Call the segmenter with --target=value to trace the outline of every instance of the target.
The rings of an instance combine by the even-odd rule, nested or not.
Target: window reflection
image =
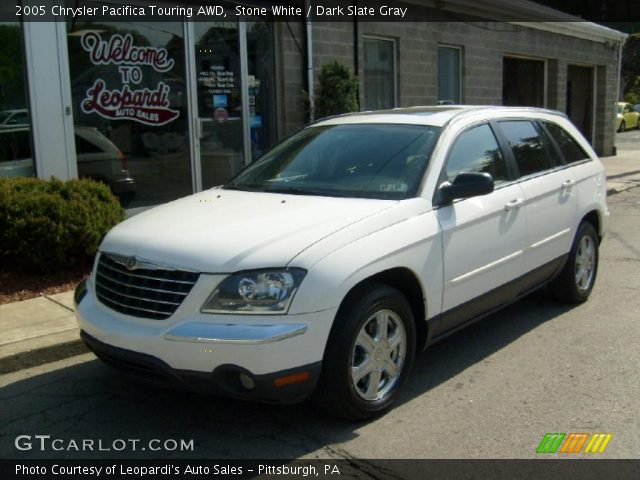
[[[507,180],[507,171],[506,164],[494,135],[489,125],[485,124],[470,129],[464,132],[459,136],[451,150],[447,163],[446,170],[447,179],[451,181],[460,173],[482,172],[491,174],[496,185]]]
[[[524,176],[546,170],[552,167],[551,160],[547,153],[543,142],[535,126],[530,121],[507,121],[499,123],[512,150],[520,172],[520,176]]]
[[[181,22],[115,23],[71,22],[67,24],[69,58],[78,170],[80,177],[90,177],[106,183],[126,206],[135,207],[162,203],[192,193],[192,185],[189,146],[183,27]]]
[[[35,176],[34,162],[31,144],[31,136],[26,83],[26,72],[23,54],[21,25],[17,22],[0,23],[0,100],[0,177]]]

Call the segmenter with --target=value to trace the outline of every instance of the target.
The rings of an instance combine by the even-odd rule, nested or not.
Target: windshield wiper
[[[337,197],[352,197],[357,196],[353,192],[343,191],[338,191],[315,189],[295,187],[276,187],[263,190],[269,193],[280,193],[296,195],[310,195],[314,196]]]
[[[307,194],[312,195],[319,195],[318,191],[308,190],[309,189],[304,189],[297,187],[270,187],[264,191],[271,193],[283,193],[288,194],[303,195]]]
[[[260,184],[249,184],[245,185],[230,183],[222,186],[223,189],[230,190],[244,191],[259,192],[265,191],[264,186]]]

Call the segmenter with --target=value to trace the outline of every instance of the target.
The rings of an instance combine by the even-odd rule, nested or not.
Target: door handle
[[[561,184],[561,188],[563,191],[568,189],[572,187],[576,183],[574,180],[570,179],[568,179]]]
[[[196,119],[197,125],[197,131],[196,136],[197,134],[197,139],[200,140],[203,138],[204,132],[203,124],[202,119],[198,118]]]
[[[524,200],[521,198],[517,198],[515,199],[510,201],[505,204],[504,209],[507,212],[514,209],[519,208],[524,205]]]

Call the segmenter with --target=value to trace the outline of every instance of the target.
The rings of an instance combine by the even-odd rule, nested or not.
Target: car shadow
[[[354,439],[366,423],[351,423],[335,419],[320,412],[309,403],[289,406],[268,405],[234,400],[148,386],[128,378],[94,359],[17,381],[0,389],[1,416],[0,421],[0,457],[5,458],[212,458],[220,459],[257,458],[341,457],[341,449],[332,446]],[[571,309],[553,301],[542,293],[536,293],[434,345],[417,357],[413,373],[399,404],[412,400],[508,345],[529,331]],[[33,449],[21,451],[14,446],[17,435],[46,435],[64,440],[57,444],[65,449],[40,451],[38,442],[33,441]],[[153,451],[141,449],[152,439],[193,440],[194,450]],[[83,439],[94,439],[94,450],[81,451],[68,447],[71,440],[80,444]],[[129,444],[124,451],[109,450],[115,439],[125,439]],[[141,439],[134,451],[128,439]],[[99,439],[103,450],[98,450]]]

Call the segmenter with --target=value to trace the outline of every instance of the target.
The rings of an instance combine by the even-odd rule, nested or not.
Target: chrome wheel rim
[[[388,395],[398,381],[402,372],[406,354],[406,334],[403,323],[399,316],[393,311],[384,309],[377,312],[369,317],[357,335],[351,355],[351,376],[352,384],[358,396],[367,401],[377,401]]]
[[[577,288],[581,291],[585,291],[590,288],[593,278],[595,270],[595,266],[596,248],[592,238],[589,236],[583,236],[580,241],[576,252],[575,269],[575,280]]]

